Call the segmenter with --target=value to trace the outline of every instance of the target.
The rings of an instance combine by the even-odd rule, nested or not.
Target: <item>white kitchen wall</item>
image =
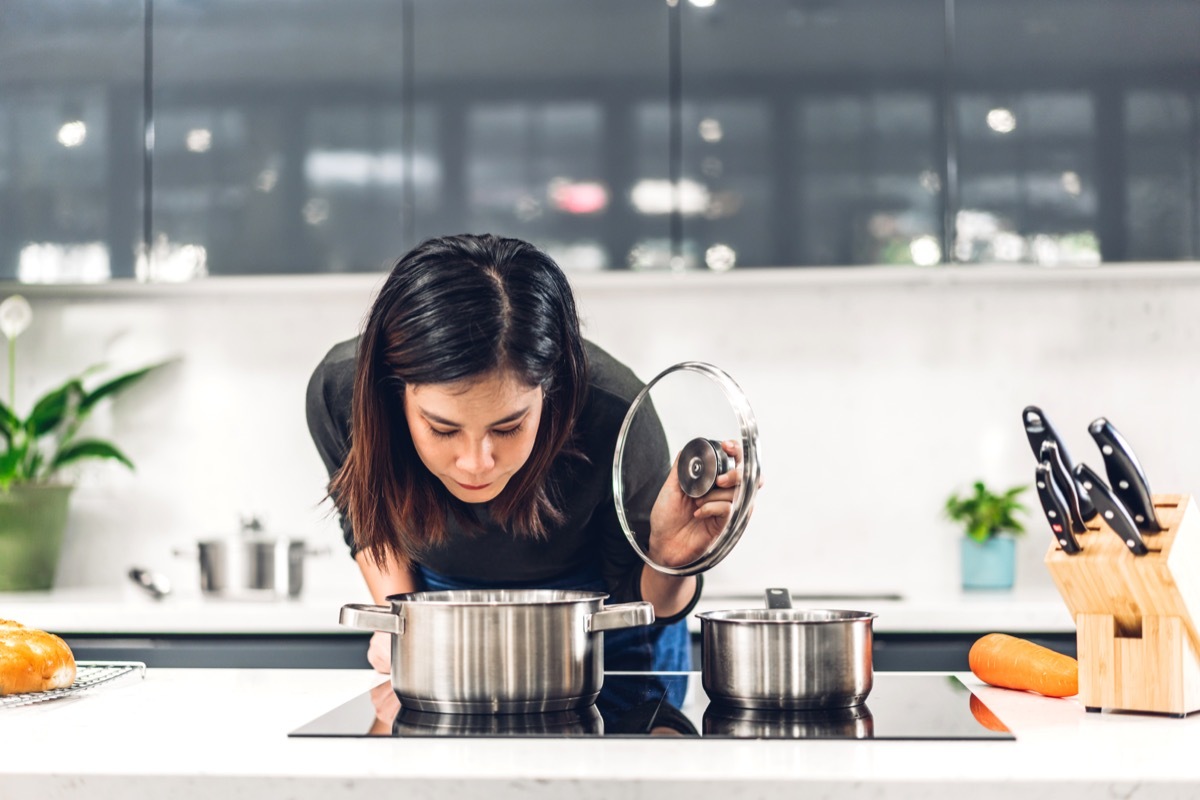
[[[1039,404],[1059,427],[1074,458],[1103,466],[1085,428],[1095,416],[1107,415],[1136,449],[1157,492],[1200,491],[1200,266],[1134,265],[1087,270],[1041,270],[1036,268],[767,270],[721,275],[574,275],[586,333],[648,379],[670,364],[689,359],[709,360],[732,374],[746,391],[759,419],[766,482],[749,529],[734,552],[709,577],[709,593],[754,593],[767,584],[790,586],[794,592],[895,592],[916,596],[956,587],[958,532],[940,513],[946,495],[980,477],[1003,486],[1031,482],[1034,464],[1019,418],[1025,404]],[[34,325],[18,344],[18,407],[24,413],[36,392],[97,361],[122,369],[169,357],[178,360],[104,409],[90,427],[113,438],[137,464],[136,474],[111,465],[88,466],[76,495],[58,582],[61,587],[121,586],[132,563],[159,569],[184,588],[196,586],[195,560],[173,553],[198,539],[232,534],[241,514],[258,513],[272,532],[304,538],[333,552],[307,564],[306,591],[349,601],[366,596],[322,494],[326,478],[304,424],[304,389],[311,370],[332,343],[355,334],[382,275],[210,279],[183,286],[21,287],[36,311]],[[1018,587],[1052,587],[1041,563],[1049,538],[1030,491],[1029,535],[1019,543]]]

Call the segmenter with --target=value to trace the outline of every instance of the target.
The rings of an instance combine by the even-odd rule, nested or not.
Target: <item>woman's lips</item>
[[[490,483],[479,485],[471,485],[455,481],[460,487],[466,490],[473,491],[484,489],[491,485]]]

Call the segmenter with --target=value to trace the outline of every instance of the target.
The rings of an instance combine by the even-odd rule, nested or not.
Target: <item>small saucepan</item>
[[[753,709],[821,709],[853,707],[864,702],[873,685],[872,646],[874,613],[834,609],[793,609],[787,589],[767,589],[767,608],[708,612],[697,615],[701,622],[702,650],[702,684],[711,701],[720,704]]]

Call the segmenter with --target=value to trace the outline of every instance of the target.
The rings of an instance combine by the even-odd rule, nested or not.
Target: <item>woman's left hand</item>
[[[715,487],[701,497],[693,498],[684,493],[678,481],[675,462],[672,467],[652,509],[650,517],[651,532],[648,555],[655,563],[675,567],[693,562],[706,552],[714,540],[724,529],[729,520],[743,471],[741,441],[726,440],[720,443],[723,450],[734,459],[734,467],[716,478]]]
[[[400,710],[399,700],[392,686],[391,681],[380,684],[370,691],[370,698],[375,710],[375,718],[369,731],[370,734],[382,733],[391,734],[393,727],[394,721]]]

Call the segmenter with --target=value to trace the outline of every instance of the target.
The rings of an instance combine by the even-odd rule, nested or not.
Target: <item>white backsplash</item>
[[[1024,405],[1039,404],[1060,429],[1074,458],[1103,467],[1085,426],[1097,416],[1107,415],[1135,448],[1157,492],[1189,492],[1200,484],[1200,271],[1196,266],[1142,265],[1066,271],[999,268],[928,271],[915,269],[761,270],[729,275],[575,275],[586,335],[629,364],[645,380],[679,360],[708,360],[732,374],[748,395],[759,420],[765,483],[750,527],[734,552],[708,576],[709,593],[755,593],[768,584],[788,586],[795,592],[895,592],[915,596],[956,587],[959,533],[940,513],[946,495],[980,478],[1004,486],[1031,482],[1034,464],[1019,419]],[[90,427],[113,438],[139,467],[133,474],[111,465],[89,465],[75,496],[58,583],[63,587],[121,585],[132,563],[159,569],[184,588],[197,585],[195,559],[174,554],[198,539],[232,534],[242,514],[258,513],[272,532],[303,538],[334,553],[307,563],[306,592],[350,601],[366,595],[323,496],[326,477],[304,423],[304,390],[310,372],[331,344],[355,334],[382,275],[218,279],[182,286],[28,287],[36,321],[18,345],[18,407],[24,413],[35,392],[98,360],[120,370],[170,356],[179,359],[102,411]],[[1019,541],[1018,587],[1052,587],[1041,562],[1049,539],[1032,491],[1028,494],[1030,535]]]

